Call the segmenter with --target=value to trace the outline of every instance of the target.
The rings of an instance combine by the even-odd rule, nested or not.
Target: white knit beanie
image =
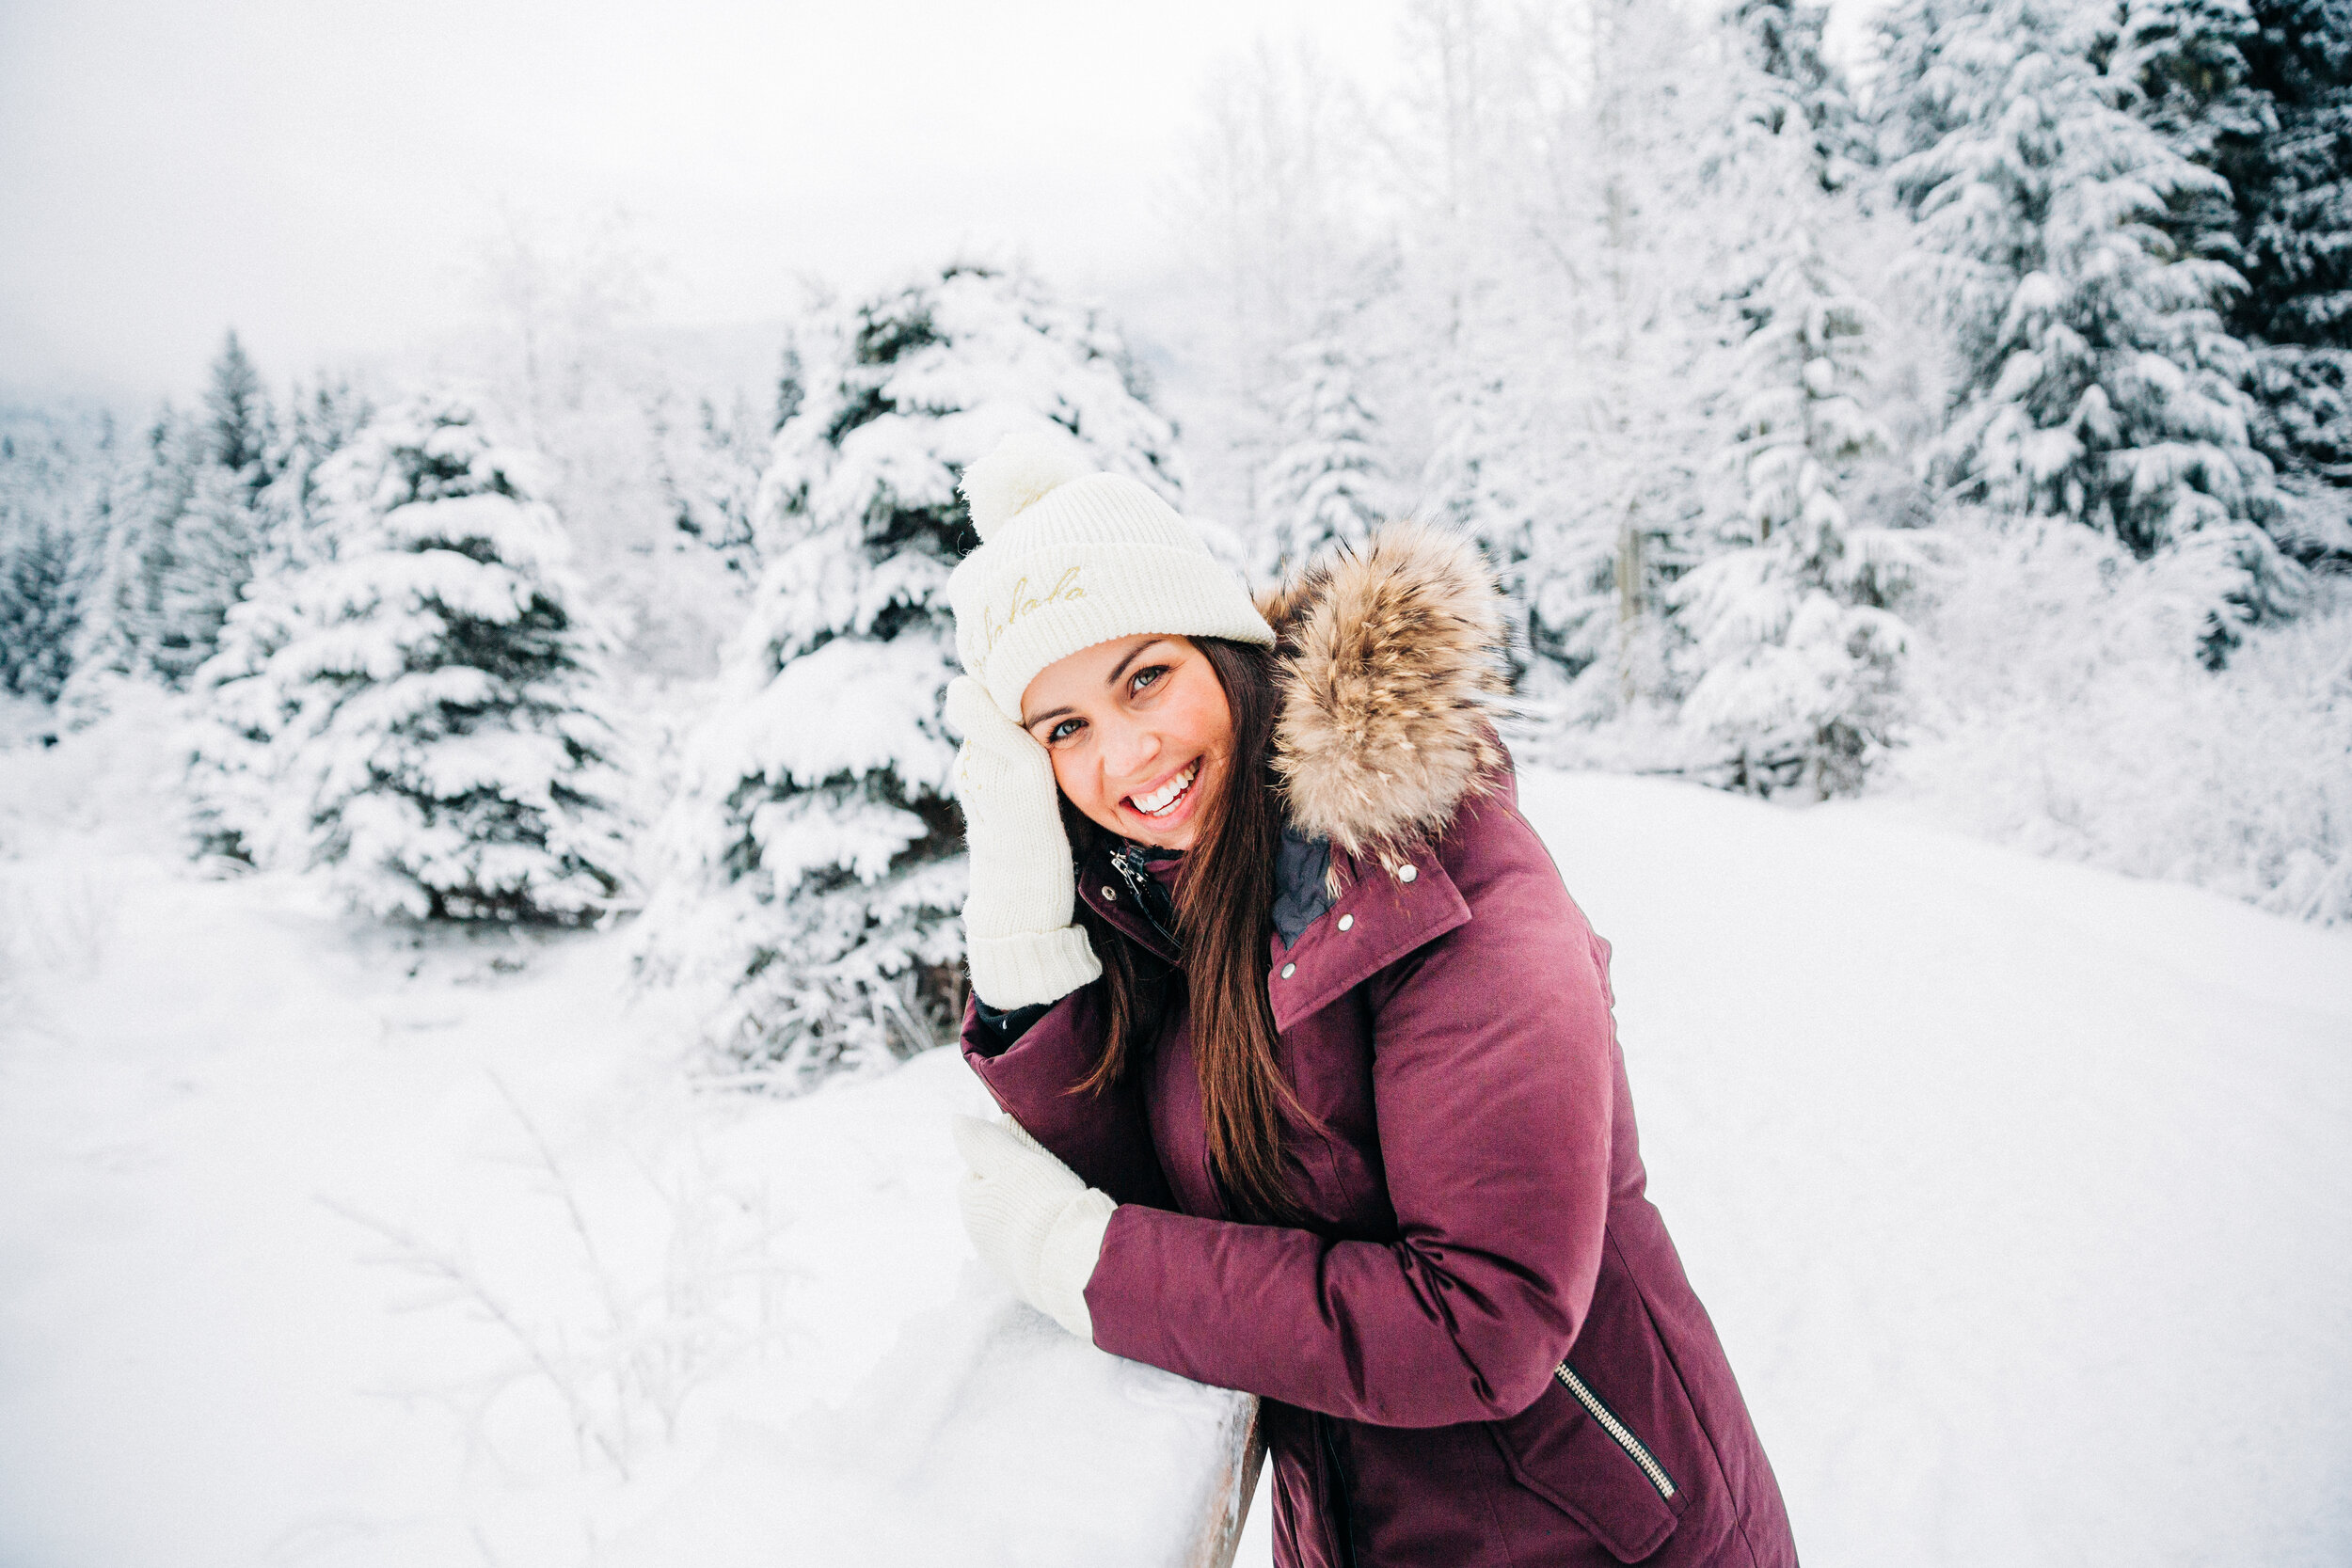
[[[1271,647],[1276,638],[1237,575],[1216,561],[1194,528],[1141,482],[1121,475],[1090,471],[1073,446],[1038,436],[1011,436],[966,469],[960,484],[983,542],[957,565],[947,584],[963,669],[983,684],[1001,711],[1018,721],[1022,696],[1036,673],[1070,654],[1114,639],[1147,633],[1219,638]]]

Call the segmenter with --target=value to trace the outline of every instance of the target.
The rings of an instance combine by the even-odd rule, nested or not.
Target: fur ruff
[[[1438,836],[1465,800],[1485,794],[1505,757],[1494,722],[1508,688],[1502,673],[1506,640],[1501,596],[1475,545],[1457,535],[1419,522],[1383,526],[1361,550],[1338,548],[1261,600],[1260,609],[1276,631],[1279,709],[1272,752],[1292,823],[1353,856],[1395,860],[1406,845]]]

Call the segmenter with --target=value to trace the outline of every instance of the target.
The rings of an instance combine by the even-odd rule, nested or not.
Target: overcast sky
[[[1156,198],[1197,120],[1201,86],[1220,56],[1304,33],[1344,68],[1371,68],[1391,51],[1392,0],[1189,0],[1181,7],[1050,0],[1000,5],[947,0],[670,0],[666,5],[430,0],[0,0],[0,390],[126,394],[191,388],[231,325],[276,378],[444,333],[466,299],[466,272],[507,209],[559,230],[588,214],[626,210],[638,244],[662,260],[657,314],[684,324],[773,319],[787,308],[798,273],[856,283],[972,244],[1022,251],[1066,286],[1087,291],[1148,267],[1168,239]]]
[[[194,388],[228,327],[237,327],[273,380],[447,339],[471,308],[470,274],[508,213],[544,238],[624,212],[636,247],[658,261],[656,319],[691,325],[777,320],[793,307],[796,277],[816,275],[850,289],[966,247],[1028,258],[1065,290],[1113,296],[1163,270],[1172,239],[1164,198],[1216,66],[1257,44],[1305,39],[1339,71],[1376,83],[1393,69],[1399,0],[1199,0],[1151,6],[1095,0],[667,0],[660,6],[603,0],[0,0],[0,397],[80,393],[129,399]],[[1836,0],[1848,25],[1872,0]]]

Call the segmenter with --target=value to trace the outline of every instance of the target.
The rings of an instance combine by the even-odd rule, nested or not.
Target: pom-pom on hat
[[[1034,435],[1009,436],[965,470],[960,485],[983,543],[956,566],[948,584],[960,659],[1005,714],[1018,721],[1022,695],[1036,673],[1068,655],[1107,641],[1146,633],[1220,638],[1271,647],[1276,638],[1237,575],[1215,560],[1194,528],[1146,485],[1123,475],[1093,471],[1073,442]]]

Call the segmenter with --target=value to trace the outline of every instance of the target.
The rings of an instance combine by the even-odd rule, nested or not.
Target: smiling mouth
[[[1198,774],[1200,760],[1196,759],[1148,796],[1132,796],[1127,799],[1130,807],[1145,816],[1164,816],[1172,812],[1188,792]]]

